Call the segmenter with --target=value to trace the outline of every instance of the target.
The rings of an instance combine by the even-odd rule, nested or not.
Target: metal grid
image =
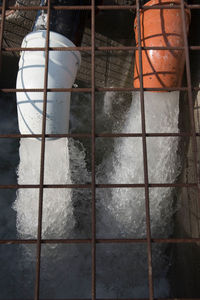
[[[2,52],[29,51],[38,51],[45,50],[45,76],[43,89],[25,89],[1,88],[0,91],[4,93],[28,91],[44,93],[43,100],[43,122],[41,134],[1,134],[0,138],[41,138],[41,151],[40,180],[39,184],[30,184],[0,185],[0,189],[39,188],[39,204],[38,227],[37,239],[19,240],[0,240],[0,244],[36,244],[37,249],[35,291],[35,300],[39,300],[40,286],[41,254],[41,244],[91,244],[92,250],[92,272],[91,295],[92,300],[96,299],[96,245],[100,243],[105,244],[128,243],[141,243],[146,244],[148,256],[148,265],[149,299],[154,299],[152,260],[152,243],[195,243],[200,242],[200,238],[152,238],[151,233],[149,198],[149,188],[162,187],[191,187],[196,189],[198,193],[198,200],[200,200],[200,179],[198,165],[197,138],[200,134],[195,128],[193,101],[192,92],[200,90],[200,87],[193,87],[191,81],[191,76],[189,50],[200,50],[200,46],[188,46],[185,16],[185,6],[190,9],[200,9],[200,5],[188,5],[181,0],[181,5],[164,5],[158,5],[155,7],[141,6],[139,0],[136,0],[136,5],[95,5],[95,0],[91,0],[91,5],[83,6],[55,6],[51,5],[51,0],[48,0],[46,6],[8,6],[5,0],[3,0],[0,8],[2,16],[0,34],[0,62],[2,59]],[[96,188],[145,188],[146,227],[147,237],[142,239],[96,239]],[[42,224],[43,196],[44,188],[74,188],[91,189],[92,193],[92,239],[42,239]],[[142,137],[143,150],[144,184],[96,184],[95,175],[95,143],[96,139],[102,137],[106,138],[131,137]],[[92,166],[92,177],[91,184],[44,184],[45,139],[51,137],[64,137],[87,138],[91,138],[92,152],[91,160]],[[159,183],[153,184],[149,182],[148,175],[147,147],[146,142],[147,137],[192,137],[194,168],[196,175],[196,181],[192,183]],[[104,92],[107,91],[140,91],[141,107],[142,133],[101,133],[97,134],[95,130],[95,92]],[[90,133],[78,134],[46,134],[47,93],[51,91],[62,92],[64,91],[76,93],[82,92],[91,93],[92,101],[92,127]],[[144,101],[144,91],[153,91],[186,91],[188,94],[188,99],[191,128],[190,132],[170,133],[146,133]],[[186,65],[187,85],[183,87],[147,89],[143,87],[142,64],[142,49],[166,49],[179,50],[183,49],[185,51]],[[98,51],[132,51],[137,49],[139,53],[140,89],[129,87],[120,88],[116,87],[108,88],[99,88],[95,86],[95,53]],[[184,41],[184,47],[142,47],[140,33],[140,8],[147,9],[171,9],[178,8],[181,10]],[[70,88],[65,89],[47,88],[48,80],[48,64],[49,50],[70,51],[83,51],[91,53],[91,88]],[[45,48],[19,48],[21,47],[9,48],[3,47],[3,38],[6,10],[25,10],[23,11],[44,10],[47,12],[47,35]],[[50,13],[51,9],[60,10],[87,10],[91,12],[91,47],[49,48],[49,40]],[[131,46],[105,47],[95,47],[95,17],[96,9],[100,10],[135,10],[138,24],[138,47]]]

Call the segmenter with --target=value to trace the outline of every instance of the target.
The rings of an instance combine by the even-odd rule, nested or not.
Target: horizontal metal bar
[[[129,238],[115,239],[117,238],[111,239],[113,238],[107,239],[98,239],[98,238],[95,240],[96,244],[130,244],[147,243],[147,239],[143,238]],[[200,238],[151,238],[151,242],[154,243],[174,244],[189,243],[198,243],[200,242]],[[41,242],[43,244],[90,244],[92,243],[92,239],[42,239]],[[0,241],[0,245],[27,244],[36,244],[38,240],[34,239],[10,239],[6,240],[2,239]]]
[[[90,138],[91,136],[91,134],[87,133],[73,133],[71,134],[45,134],[45,137],[48,138],[60,138],[64,137],[73,138]],[[4,139],[5,138],[18,138],[16,139],[23,138],[41,138],[42,136],[42,134],[0,134],[0,138]]]
[[[91,188],[91,184],[46,184],[42,185],[43,188],[49,188],[47,189],[54,188],[52,189],[59,188],[76,188],[87,189]],[[39,189],[41,186],[40,184],[12,184],[8,185],[0,185],[0,189]]]
[[[101,46],[97,47],[96,45],[95,50],[96,51],[129,51],[138,50],[139,48],[140,47],[134,46]],[[48,50],[51,51],[85,51],[90,52],[92,48],[89,46],[79,46],[81,47],[76,46],[78,47],[49,47]],[[29,51],[45,51],[45,47],[33,47],[29,48],[19,47],[12,47],[14,48],[8,47],[2,47],[2,51],[6,52],[10,52]],[[141,47],[142,50],[184,50],[184,47],[172,47],[174,46],[161,47],[157,46],[151,47],[144,46],[146,47]],[[191,50],[200,50],[200,46],[189,46],[190,51]]]
[[[198,183],[149,183],[148,186],[150,188],[156,188],[181,187],[195,188],[198,187]],[[64,188],[69,189],[67,188],[84,189],[91,189],[92,184],[45,184],[41,186],[44,188],[53,189],[58,188],[62,189]],[[95,184],[95,188],[107,189],[108,188],[144,188],[146,184],[140,183],[137,183],[133,184]],[[36,189],[42,187],[38,184],[10,184],[4,185],[0,184],[0,189]]]
[[[200,242],[200,238],[170,238],[172,239],[166,238],[161,238],[157,239],[151,238],[151,243],[171,243],[169,244],[178,243],[195,243]],[[97,239],[97,243],[105,244],[110,243],[108,244],[119,243],[147,243],[147,239]]]
[[[2,51],[7,52],[11,52],[28,51],[35,51],[33,52],[40,51],[45,51],[46,48],[42,47],[33,47],[29,48],[19,47],[10,48],[6,47],[2,47]],[[48,50],[51,51],[91,51],[91,47],[80,47],[76,46],[78,47],[49,47]]]
[[[97,87],[96,86],[95,91],[101,92],[112,91],[124,92],[133,91],[140,91],[140,89],[138,88],[130,87],[126,88],[118,87],[120,88],[115,87],[111,87],[107,88],[108,87],[103,88]],[[143,91],[186,91],[189,89],[186,87],[169,87],[171,88],[164,87],[166,88],[162,87],[164,88],[143,88]],[[200,89],[199,87],[196,88]]]
[[[115,51],[113,50],[122,51],[129,51],[136,50],[140,49],[136,46],[98,46],[100,47],[95,47],[95,51]],[[91,47],[85,47],[79,46],[81,47],[76,46],[78,47],[49,47],[48,50],[51,51],[91,51]],[[35,51],[33,52],[40,51],[45,51],[45,48],[43,47],[26,47],[28,48],[20,47],[11,48],[6,47],[2,47],[2,51],[8,52],[19,51]],[[184,50],[184,47],[142,47],[142,50]],[[199,50],[200,48],[200,46],[191,46],[191,48],[195,50]]]
[[[148,186],[150,188],[158,188],[177,187],[196,187],[199,185],[196,183],[149,183]],[[144,188],[145,186],[145,184],[141,184],[143,183],[139,184],[96,184],[96,187],[99,188]]]
[[[104,87],[106,88],[99,87],[95,87],[95,92],[112,92],[124,92],[139,91],[139,88],[130,87],[124,88],[126,87]],[[47,92],[91,92],[91,88],[47,88]],[[42,92],[45,90],[40,88],[26,89],[4,88],[0,88],[0,92],[8,93],[10,92],[14,93],[19,92]],[[189,89],[186,87],[172,87],[168,88],[144,88],[144,91],[186,91]],[[192,89],[195,90],[200,90],[200,87],[196,87]]]
[[[48,10],[48,6],[24,6],[20,5],[14,6],[10,6],[8,5],[6,9],[8,10],[19,11],[33,11],[42,10],[46,11]],[[91,6],[90,5],[86,5],[74,6],[73,5],[67,6],[58,6],[52,5],[51,8],[51,10],[91,10]],[[0,12],[3,9],[1,5],[0,7]]]
[[[134,10],[136,9],[136,5],[98,5],[94,7],[99,10]],[[28,11],[32,10],[33,11],[42,10],[47,11],[48,7],[46,6],[23,6],[19,5],[17,6],[9,6],[8,5],[7,10],[20,11]],[[58,6],[52,5],[50,10],[92,10],[92,6],[91,5],[69,6]],[[141,4],[141,9],[145,10],[152,9],[179,9],[182,7],[179,5],[166,5],[146,6],[148,5],[142,6]],[[186,5],[187,8],[194,9],[200,9],[200,5],[196,4],[189,4],[191,5]],[[4,9],[0,6],[0,11]]]
[[[100,138],[100,137],[107,138],[113,138],[130,137],[142,137],[142,133],[100,133],[95,135],[97,136],[95,137]],[[192,133],[187,132],[171,133],[161,132],[159,133],[145,133],[145,136],[148,137],[185,137],[192,136]],[[200,133],[196,133],[196,136],[200,136]],[[0,136],[1,138],[1,134]]]
[[[142,137],[142,133],[99,133],[94,135],[97,138],[123,138],[134,137],[132,138],[138,137]],[[90,138],[93,136],[89,133],[72,133],[70,134],[45,134],[46,139],[47,138],[65,138],[63,137],[70,138]],[[160,132],[162,133],[146,133],[145,136],[148,137],[188,137],[192,136],[192,133],[187,132],[171,133],[164,133]],[[17,138],[15,139],[24,138],[41,138],[43,134],[0,134],[0,139],[8,139]],[[200,132],[197,132],[196,135],[197,137],[200,136]]]
[[[47,88],[47,92],[91,92],[91,88]],[[0,92],[6,93],[27,92],[44,92],[44,89],[42,88],[36,88],[30,89],[32,88],[27,89],[23,89],[9,88],[2,88],[1,87]]]

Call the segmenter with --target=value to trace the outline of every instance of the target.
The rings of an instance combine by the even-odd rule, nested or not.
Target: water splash
[[[122,250],[122,245],[116,245],[107,249],[103,249],[99,254],[98,263],[100,270],[97,277],[100,276],[98,291],[98,297],[127,297],[131,295],[134,297],[148,297],[147,254],[147,250],[145,245],[140,244],[133,246],[128,245],[126,250]],[[98,238],[146,238],[146,221],[145,198],[144,188],[114,188],[110,189],[97,189],[97,232]],[[140,137],[130,138],[118,138],[113,141],[113,153],[105,154],[105,158],[102,163],[97,169],[97,179],[98,183],[112,183],[116,184],[127,183],[144,183],[143,155],[142,140]],[[147,137],[148,169],[149,183],[174,183],[180,173],[181,168],[178,150],[179,138],[175,137]],[[175,133],[179,132],[178,124],[179,108],[179,92],[163,93],[145,93],[145,107],[146,129],[147,133]],[[176,209],[174,203],[173,188],[150,188],[149,192],[151,221],[151,233],[153,238],[169,237],[172,233],[173,229],[173,221],[172,219]],[[156,297],[168,297],[170,293],[170,288],[167,276],[170,260],[166,253],[166,245],[153,245],[153,270],[155,294]],[[126,133],[141,133],[141,118],[140,97],[140,93],[133,93],[132,103],[126,115],[126,120],[124,124],[114,130]],[[112,113],[112,104],[106,105],[106,112]],[[116,273],[116,279],[111,280]],[[113,101],[113,93],[110,100]],[[108,101],[108,94],[105,101]],[[113,268],[109,262],[112,262]]]
[[[146,236],[146,217],[145,208],[144,189],[118,188],[114,188],[109,190],[99,190],[98,195],[98,208],[100,212],[98,217],[99,231],[99,235],[108,237],[119,236],[126,237],[141,238]],[[139,137],[129,138],[117,138],[114,142],[114,152],[108,156],[98,168],[97,179],[98,183],[131,184],[144,183],[143,155],[142,138]],[[148,169],[149,183],[174,183],[180,172],[180,162],[178,154],[178,147],[179,139],[176,137],[147,137]],[[145,105],[146,127],[147,133],[176,133],[179,131],[178,126],[179,104],[179,92],[173,92],[169,93],[145,93]],[[169,221],[174,213],[172,190],[171,188],[152,188],[150,191],[150,202],[152,225],[152,233],[153,237],[164,236],[169,236],[172,228]],[[126,133],[141,133],[141,121],[140,98],[139,93],[134,93],[131,106],[127,114],[125,123],[120,131]]]
[[[55,188],[44,189],[42,228],[42,238],[60,238],[68,235],[74,226],[73,209],[71,199],[71,189]],[[69,168],[69,161],[68,140],[64,138],[63,139],[47,140],[45,146],[44,184],[70,184],[71,180]],[[20,238],[37,238],[38,216],[39,189],[32,189],[19,189],[17,193],[17,198],[13,206],[17,213],[17,228]],[[17,173],[18,175],[18,184],[39,184],[40,180],[40,163],[41,141],[36,139],[21,139],[19,152],[20,156],[20,161]]]
[[[122,245],[97,245],[97,297],[104,297],[148,297],[147,250],[145,244],[131,245]],[[65,296],[73,298],[80,297],[90,297],[91,271],[91,250],[89,246],[82,247],[77,245],[57,245],[57,247],[45,246],[42,252],[42,297],[61,297]],[[96,197],[97,207],[97,238],[146,238],[146,222],[144,189],[117,188],[112,189],[97,189]],[[61,190],[45,189],[44,194],[43,229],[43,238],[91,238],[91,191],[87,189]],[[97,159],[99,163],[96,167],[96,177],[97,183],[144,183],[143,157],[142,140],[140,136],[136,138],[118,138],[110,141],[96,142]],[[80,141],[62,139],[46,141],[45,178],[45,184],[80,183],[91,183],[91,170],[86,161],[86,152],[90,151],[89,147],[85,149]],[[167,183],[175,181],[180,172],[180,165],[178,153],[178,137],[147,137],[149,183]],[[178,132],[179,98],[179,92],[169,93],[145,93],[146,132],[150,133],[167,132]],[[141,118],[139,93],[134,93],[130,107],[123,99],[112,93],[107,93],[105,99],[106,103],[99,111],[99,120],[102,125],[107,118],[119,119],[117,123],[113,121],[105,123],[111,125],[110,130],[115,132],[134,133],[141,133]],[[173,188],[151,188],[150,193],[151,227],[153,237],[168,237],[173,230],[172,217],[175,211],[173,197]],[[36,238],[37,228],[38,190],[24,189],[18,191],[14,207],[17,213],[17,230],[21,238]],[[39,184],[40,152],[40,140],[23,139],[20,145],[20,162],[18,170],[18,182]],[[153,249],[153,260],[156,297],[168,297],[170,288],[167,278],[169,259],[165,254],[166,248],[156,245]],[[84,128],[85,122],[80,120],[80,106],[76,106],[78,113],[72,116],[72,123]],[[120,121],[120,107],[123,102],[124,104]],[[77,277],[81,287],[77,290]],[[102,147],[103,142],[109,146]],[[88,114],[86,110],[84,116]]]

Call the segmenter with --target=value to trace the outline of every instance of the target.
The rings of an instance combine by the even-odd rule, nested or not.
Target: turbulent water
[[[147,249],[145,244],[98,244],[97,249],[97,297],[148,297]],[[62,245],[52,246],[42,245],[41,297],[91,297],[91,246],[84,245]],[[112,189],[97,189],[96,197],[97,209],[97,238],[146,238],[146,233],[144,188],[114,188]],[[44,189],[44,197],[42,231],[43,238],[91,238],[91,189]],[[98,138],[96,142],[96,183],[144,183],[142,138],[118,138],[112,139]],[[45,184],[86,183],[91,183],[91,165],[90,161],[91,149],[89,140],[80,141],[71,139],[46,140],[45,161],[45,173],[44,180]],[[132,133],[141,133],[141,122],[140,99],[138,93],[134,93],[131,100],[129,95],[121,95],[113,93],[107,93],[103,96],[97,96],[97,131]],[[170,183],[175,181],[180,171],[180,165],[178,153],[178,138],[172,137],[147,137],[149,183]],[[146,132],[150,133],[169,132],[178,132],[179,98],[179,92],[169,93],[145,93]],[[167,237],[172,233],[173,227],[172,218],[175,211],[173,197],[173,190],[169,188],[150,188],[150,197],[151,227],[153,237]],[[22,189],[17,191],[16,199],[12,207],[16,212],[17,237],[22,238],[37,238],[39,189]],[[41,141],[34,139],[21,139],[19,150],[19,165],[17,170],[18,184],[39,184]],[[18,292],[9,290],[8,294],[17,297],[31,297],[33,293],[33,286],[35,273],[35,246],[28,245],[19,248],[15,257],[18,267],[18,273],[23,273],[27,288],[19,288],[20,282],[15,278]],[[153,247],[153,272],[155,283],[155,293],[157,297],[167,297],[170,293],[170,288],[167,277],[169,259],[166,254],[166,247],[159,245]],[[71,131],[76,132],[90,132],[90,113],[89,96],[73,96],[71,112]]]
[[[146,235],[145,222],[145,208],[144,189],[122,189],[116,188],[109,191],[99,191],[102,200],[98,208],[103,211],[100,216],[98,221],[102,223],[102,229],[106,225],[109,229],[101,231],[103,235],[107,234],[108,236],[119,235],[126,237],[143,237]],[[102,164],[98,167],[98,182],[105,183],[144,183],[143,157],[142,138],[132,138],[119,138],[114,141],[114,150]],[[149,183],[174,183],[180,171],[180,163],[178,155],[178,137],[147,137],[148,171]],[[146,133],[179,132],[178,131],[179,97],[178,92],[170,93],[145,93]],[[152,236],[155,237],[169,235],[171,223],[170,219],[174,212],[173,205],[172,188],[152,188],[150,191],[150,200]],[[140,99],[138,93],[134,93],[131,105],[129,110],[126,114],[126,119],[120,131],[127,133],[141,133],[141,120]],[[105,221],[109,219],[107,214],[112,215],[112,220],[117,224],[114,226]]]
[[[42,234],[44,238],[60,236],[72,229],[74,225],[74,220],[72,216],[71,189],[54,189],[44,189],[44,203],[42,229],[43,229]],[[44,184],[62,184],[71,183],[71,180],[69,170],[69,164],[68,141],[65,139],[60,139],[56,140],[50,140],[45,142],[45,151]],[[15,202],[14,208],[17,212],[17,228],[20,238],[37,238],[39,189],[19,189],[17,193],[17,198]],[[19,155],[20,153],[20,162],[17,173],[18,173],[18,184],[39,184],[41,143],[40,140],[34,139],[22,139],[20,142]]]

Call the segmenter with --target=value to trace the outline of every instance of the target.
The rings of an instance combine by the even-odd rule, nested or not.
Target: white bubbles
[[[99,234],[108,236],[119,235],[125,237],[137,237],[141,238],[146,236],[146,218],[144,189],[138,188],[134,189],[128,188],[114,188],[109,191],[103,191],[99,190],[98,195],[99,200],[98,207],[101,212],[99,215]],[[115,138],[114,145],[114,151],[98,169],[98,174],[97,178],[99,182],[121,184],[144,184],[144,164],[142,137]],[[148,179],[149,183],[174,183],[180,172],[180,163],[178,153],[178,147],[179,139],[176,137],[160,137],[147,137],[148,175]],[[145,92],[145,109],[146,133],[176,133],[179,131],[178,126],[179,104],[179,92],[163,93],[157,93]],[[163,235],[168,236],[171,232],[172,227],[170,220],[174,213],[172,188],[152,188],[150,191],[151,222],[152,236]],[[126,116],[126,120],[122,128],[117,129],[124,133],[141,133],[141,122],[140,93],[133,93],[132,103]],[[106,217],[110,222],[109,231],[105,219]]]
[[[43,193],[43,205],[42,228],[42,234],[43,238],[57,238],[66,237],[70,232],[74,225],[73,210],[71,199],[71,189],[59,188],[44,188]],[[71,179],[69,167],[69,159],[68,140],[63,138],[64,139],[46,140],[45,146],[44,184],[71,184]],[[17,198],[14,204],[14,208],[17,213],[17,227],[18,233],[21,238],[37,238],[38,218],[39,192],[39,188],[31,188],[18,189]],[[40,180],[40,165],[41,141],[36,139],[21,139],[20,146],[20,161],[18,169],[18,184],[39,184]]]
[[[113,188],[111,189],[98,189],[97,194],[97,233],[99,238],[146,238],[146,213],[145,192],[144,188]],[[113,147],[114,151],[103,160],[102,164],[98,168],[97,177],[98,183],[131,184],[144,184],[143,146],[141,137],[129,137],[127,138],[115,138]],[[180,158],[178,153],[179,137],[157,137],[147,137],[148,179],[148,183],[174,183],[180,173]],[[146,133],[175,133],[179,132],[178,124],[179,108],[179,92],[163,93],[145,93],[145,109]],[[168,237],[172,234],[173,228],[173,216],[176,210],[174,202],[173,188],[149,188],[149,195],[151,226],[151,237],[156,238]],[[132,294],[136,297],[148,297],[148,289],[147,279],[145,275],[147,271],[146,250],[140,244],[137,250],[133,249],[125,254],[124,261],[124,265],[129,274],[128,277],[134,283],[127,288],[127,294],[122,294],[125,289],[125,284],[122,280],[115,291],[101,287],[100,295],[106,295],[106,291],[110,297],[116,297],[117,293],[122,293],[121,296],[126,296]],[[169,265],[169,258],[165,255],[166,246],[161,248],[157,244],[153,250],[154,279],[155,295],[165,297],[169,295],[170,291],[170,287],[167,276]],[[126,120],[118,130],[123,133],[141,133],[141,120],[140,97],[139,93],[133,93],[132,103],[126,115]],[[115,256],[118,256],[117,261],[121,261],[123,253],[120,249],[120,246],[115,246]],[[102,269],[105,261],[104,255],[101,261]],[[104,282],[109,277],[106,272]],[[112,260],[112,254],[108,257]],[[134,262],[132,262],[132,254],[134,258]],[[110,114],[112,113],[110,106]],[[136,278],[140,278],[139,282]],[[137,262],[140,262],[138,267]]]
[[[116,245],[112,246],[98,245],[97,250],[97,287],[98,297],[127,297],[131,295],[135,297],[148,297],[147,254],[146,244]],[[96,188],[96,196],[97,238],[146,238],[146,215],[145,192],[144,187],[136,188]],[[90,189],[64,189],[44,188],[42,231],[43,238],[91,238],[91,207],[92,198]],[[143,143],[141,136],[110,139],[105,139],[104,144],[96,139],[96,156],[98,163],[96,167],[96,182],[102,184],[144,184]],[[76,141],[72,139],[59,139],[46,141],[44,184],[91,184],[91,167],[86,158],[91,156],[91,150],[87,143],[83,145],[80,141]],[[157,137],[148,136],[146,140],[147,146],[148,168],[148,183],[175,183],[180,172],[180,160],[178,152],[179,137]],[[142,133],[140,99],[139,93],[133,93],[132,101],[130,105],[121,97],[115,97],[115,93],[106,93],[104,104],[100,108],[99,123],[111,125],[109,132]],[[163,93],[145,93],[145,116],[147,133],[178,133],[179,103],[179,92]],[[76,261],[76,273],[86,281],[78,291],[76,283],[69,280],[71,288],[67,295],[75,297],[82,295],[90,298],[91,254],[89,250],[85,248],[84,257],[80,255],[82,250],[76,245],[71,253],[58,247],[54,250],[51,246],[42,252],[42,258],[45,262],[46,270],[51,269],[51,264],[47,265],[53,257],[55,268],[60,266],[64,270],[62,259],[71,269],[70,278],[77,278],[73,266]],[[167,237],[172,233],[173,225],[172,217],[175,212],[172,188],[149,188],[149,194],[152,238]],[[14,208],[17,213],[17,228],[20,238],[37,238],[39,189],[19,189]],[[40,178],[40,152],[41,144],[40,140],[23,139],[20,145],[20,162],[18,170],[18,184],[39,184]],[[154,272],[156,292],[157,296],[168,297],[170,288],[167,278],[167,273],[169,261],[165,253],[165,247],[161,248],[156,246],[153,250],[153,262],[156,266]],[[84,116],[81,120],[81,106],[73,104],[75,113],[71,117],[71,123],[84,131],[86,127],[86,118],[89,114],[90,109],[88,104],[88,111],[84,108]],[[65,278],[68,274],[63,271],[63,278],[60,282],[48,279],[57,297],[56,286],[62,286],[65,293]],[[122,115],[120,120],[120,108],[123,103]],[[111,280],[114,273],[115,281]],[[56,275],[60,272],[57,268]],[[51,296],[44,294],[46,298]],[[62,296],[61,290],[59,296]]]

